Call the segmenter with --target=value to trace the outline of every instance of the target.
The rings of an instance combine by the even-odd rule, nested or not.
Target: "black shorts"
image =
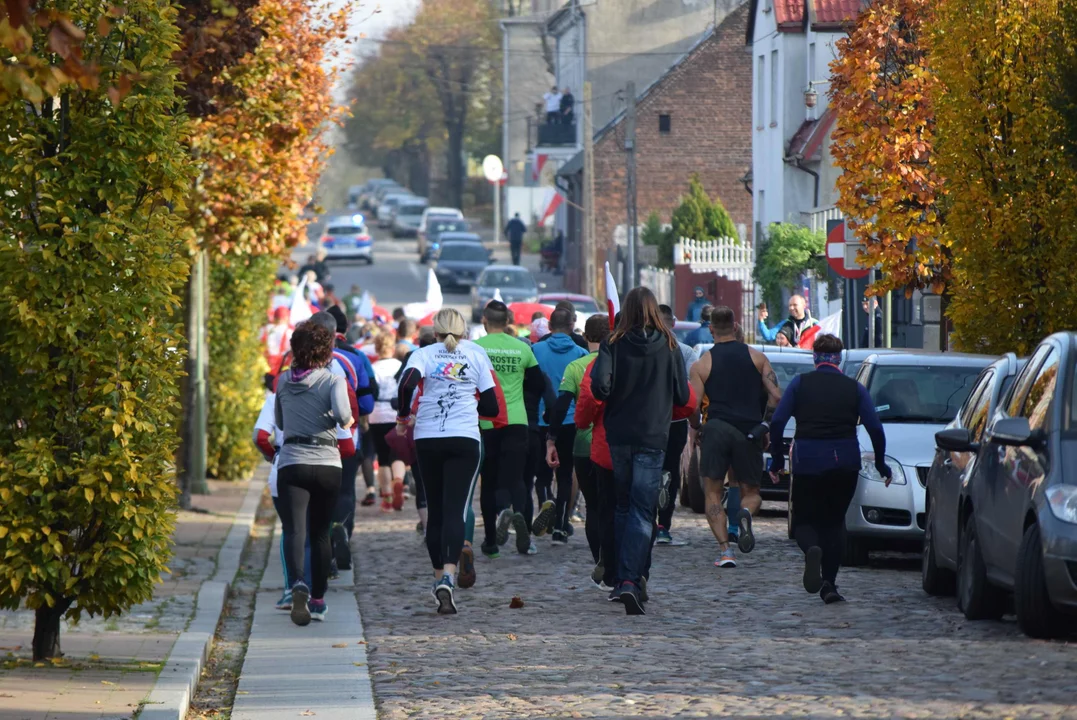
[[[763,452],[758,444],[737,428],[721,420],[713,419],[708,421],[702,431],[700,463],[700,473],[702,477],[721,482],[730,469],[733,474],[732,480],[740,484],[756,487],[760,486],[764,467]]]
[[[398,459],[385,439],[389,432],[394,432],[396,427],[395,423],[379,423],[369,425],[369,433],[372,439],[376,454],[376,457],[380,467],[388,467],[394,459]]]

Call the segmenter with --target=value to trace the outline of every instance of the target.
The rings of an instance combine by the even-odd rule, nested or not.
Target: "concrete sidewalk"
[[[293,625],[288,613],[273,608],[283,589],[283,574],[279,549],[280,527],[278,523],[268,564],[260,586],[247,650],[231,715],[232,720],[289,720],[311,714],[321,720],[375,720],[376,714],[367,664],[366,643],[353,585],[354,578],[346,573],[331,583],[325,598],[329,611],[325,622],[313,622],[304,628]]]

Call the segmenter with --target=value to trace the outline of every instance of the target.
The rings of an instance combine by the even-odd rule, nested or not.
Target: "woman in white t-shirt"
[[[368,420],[370,432],[379,465],[377,475],[379,490],[382,498],[381,511],[386,512],[403,510],[405,464],[397,458],[386,440],[386,435],[394,430],[398,412],[392,408],[392,401],[397,397],[398,387],[396,376],[403,364],[395,356],[396,339],[391,335],[383,333],[377,337],[374,343],[378,358],[372,364],[379,394]]]
[[[422,390],[414,423],[416,454],[427,496],[428,514],[426,541],[435,576],[433,592],[440,614],[451,614],[457,611],[454,598],[457,564],[465,539],[465,521],[481,466],[481,444],[478,416],[495,417],[500,413],[492,367],[484,349],[465,339],[467,328],[463,316],[454,309],[443,309],[434,316],[433,325],[438,342],[412,353],[399,385],[397,430],[402,436],[411,420],[410,412],[413,393],[422,381]]]

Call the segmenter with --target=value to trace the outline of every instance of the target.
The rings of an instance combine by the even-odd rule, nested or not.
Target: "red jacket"
[[[576,427],[583,429],[592,426],[591,461],[612,472],[612,461],[603,422],[604,404],[594,398],[591,388],[591,370],[595,362],[593,360],[587,367],[581,381],[579,396],[576,403],[575,418]],[[697,399],[689,382],[689,402],[685,405],[673,408],[672,420],[682,420],[690,417],[696,409]]]

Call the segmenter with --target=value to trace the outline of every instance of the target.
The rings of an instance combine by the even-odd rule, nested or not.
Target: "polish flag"
[[[307,279],[305,276],[296,288],[293,294],[290,305],[290,326],[294,328],[298,324],[310,318],[313,314],[310,305],[304,298],[304,291],[307,285]]]
[[[609,262],[605,262],[605,284],[608,310],[611,330],[615,327],[615,315],[620,312],[620,305],[615,281],[610,270]]]
[[[504,300],[502,296],[499,288],[495,288],[495,292],[492,299],[493,300],[504,303]]]
[[[842,314],[839,310],[838,312],[828,316],[819,321],[816,325],[809,328],[802,333],[798,344],[801,349],[811,349],[817,336],[821,334],[829,334],[841,337],[841,324]]]

